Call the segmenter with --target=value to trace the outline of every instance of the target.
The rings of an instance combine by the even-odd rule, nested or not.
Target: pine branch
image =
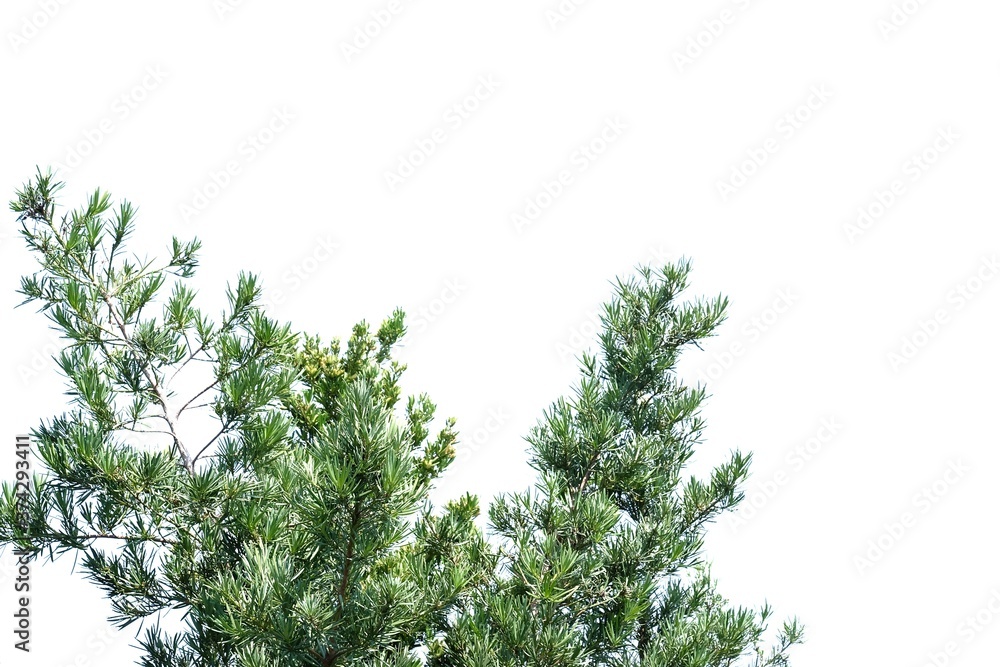
[[[55,226],[49,218],[45,220],[66,255],[72,257],[88,280],[90,286],[97,290],[108,309],[109,315],[121,333],[122,341],[132,342],[124,323],[114,307],[108,293],[96,278],[71,249],[60,231]],[[154,373],[144,364],[142,368],[142,372],[150,386],[162,410],[162,414],[168,425],[176,449],[181,459],[181,463],[188,472],[193,474],[193,468],[186,449],[179,437],[176,424],[170,413],[167,399]]]

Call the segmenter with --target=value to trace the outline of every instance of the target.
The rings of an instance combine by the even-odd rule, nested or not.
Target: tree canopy
[[[57,211],[58,180],[40,170],[10,204],[39,269],[21,280],[20,293],[42,311],[66,341],[57,363],[66,380],[69,406],[32,431],[45,474],[37,475],[27,497],[5,482],[0,503],[0,542],[49,560],[78,553],[86,576],[105,592],[117,627],[136,626],[143,667],[280,667],[352,665],[461,667],[526,666],[692,667],[788,665],[788,649],[803,638],[795,619],[767,638],[771,608],[732,607],[718,592],[702,553],[706,526],[738,503],[751,458],[736,451],[704,481],[683,474],[706,428],[700,415],[706,387],[686,385],[675,371],[680,352],[712,334],[725,317],[725,298],[679,300],[692,267],[688,261],[638,269],[634,276],[616,281],[604,310],[596,353],[582,355],[578,385],[551,405],[527,437],[536,486],[494,499],[483,529],[478,498],[468,494],[434,509],[428,494],[454,457],[460,434],[454,420],[436,420],[436,406],[427,395],[403,397],[393,347],[406,332],[403,312],[396,310],[376,328],[359,322],[345,341],[304,334],[264,311],[258,278],[242,272],[226,291],[227,306],[217,317],[200,310],[194,283],[201,242],[173,239],[163,261],[151,260],[126,251],[137,220],[136,208],[97,189],[77,210]],[[159,623],[164,614],[184,619],[180,630]]]

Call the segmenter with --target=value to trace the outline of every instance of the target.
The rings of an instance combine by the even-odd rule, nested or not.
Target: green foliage
[[[706,525],[743,498],[738,488],[748,474],[749,458],[736,452],[705,481],[682,478],[682,470],[693,454],[705,427],[698,411],[706,393],[703,387],[687,387],[675,376],[675,365],[682,349],[708,336],[724,318],[725,298],[678,303],[677,296],[686,288],[690,264],[684,261],[657,271],[644,267],[637,278],[618,284],[602,315],[600,358],[584,354],[581,366],[582,377],[571,398],[556,400],[530,435],[531,463],[540,475],[534,491],[499,497],[490,510],[491,524],[500,541],[501,560],[490,585],[477,590],[455,621],[445,641],[434,644],[432,666],[522,665],[554,667],[576,665],[703,667],[747,663],[760,667],[787,664],[787,648],[801,640],[801,630],[795,622],[788,623],[769,652],[761,644],[770,610],[730,609],[716,591],[700,554]]]
[[[0,542],[52,560],[69,552],[80,555],[84,573],[108,595],[115,625],[139,627],[144,667],[449,666],[783,666],[802,629],[787,623],[770,652],[762,646],[770,610],[731,609],[716,591],[701,553],[706,524],[739,502],[750,459],[736,452],[706,480],[681,478],[705,427],[699,415],[705,388],[687,388],[673,372],[680,350],[710,335],[724,317],[725,299],[678,303],[690,269],[686,261],[618,283],[603,316],[600,356],[583,356],[581,381],[571,397],[557,400],[528,437],[538,478],[535,490],[499,497],[490,508],[491,537],[478,528],[479,502],[469,494],[433,511],[427,494],[454,457],[458,436],[453,419],[432,434],[436,407],[426,394],[403,399],[399,383],[404,367],[392,358],[392,349],[405,332],[403,312],[396,311],[374,331],[362,321],[343,344],[295,332],[262,311],[257,277],[241,273],[227,291],[227,307],[215,318],[200,310],[192,286],[200,243],[171,240],[165,264],[126,254],[126,242],[135,230],[136,210],[97,190],[81,208],[58,216],[54,197],[63,185],[41,171],[10,204],[40,269],[20,282],[25,303],[35,303],[67,341],[57,361],[67,381],[70,409],[35,428],[36,448],[46,470],[25,500],[5,483],[0,501]],[[184,620],[182,630],[167,629],[159,622],[172,611]]]
[[[146,619],[143,665],[276,665],[408,664],[412,647],[440,631],[451,608],[473,582],[487,549],[474,523],[479,510],[475,498],[466,497],[433,516],[425,501],[432,482],[454,457],[454,422],[430,437],[435,408],[427,396],[410,397],[404,415],[396,415],[402,366],[390,359],[391,348],[405,332],[402,312],[395,312],[373,335],[365,323],[357,325],[342,352],[338,340],[324,346],[317,337],[300,337],[261,311],[257,278],[243,273],[227,293],[228,308],[215,320],[199,310],[189,280],[194,275],[200,243],[173,240],[164,266],[126,255],[124,242],[134,231],[135,209],[126,202],[113,210],[108,194],[96,192],[83,208],[57,218],[53,197],[62,185],[41,172],[12,202],[28,247],[37,254],[41,270],[21,282],[26,302],[36,302],[68,341],[59,359],[74,409],[41,425],[34,433],[48,476],[38,480],[33,503],[20,507],[8,486],[0,510],[0,539],[36,554],[82,553],[83,571],[108,594],[119,627]],[[193,441],[180,426],[198,413],[215,421],[217,430]],[[173,609],[183,611],[187,631],[171,634],[155,623],[158,614]],[[200,379],[194,390],[173,389]],[[156,448],[134,446],[139,437]]]

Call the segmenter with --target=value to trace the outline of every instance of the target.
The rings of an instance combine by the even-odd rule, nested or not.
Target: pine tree
[[[373,333],[365,323],[357,324],[345,346],[299,335],[262,313],[256,277],[242,274],[228,293],[228,309],[215,321],[196,307],[190,280],[195,273],[199,243],[173,240],[169,260],[162,264],[126,255],[125,242],[135,229],[135,210],[127,201],[114,208],[107,193],[95,192],[83,207],[57,218],[54,197],[62,184],[42,172],[12,202],[28,247],[38,256],[40,270],[22,280],[21,293],[40,307],[68,342],[58,362],[67,379],[74,408],[35,429],[36,448],[49,474],[34,480],[33,496],[21,501],[5,483],[0,511],[0,541],[52,559],[68,552],[81,553],[84,572],[107,593],[119,628],[145,619],[144,667],[318,665],[420,665],[412,649],[441,632],[448,615],[482,570],[484,543],[474,523],[479,511],[475,498],[466,495],[435,515],[426,503],[431,484],[453,458],[456,433],[450,420],[433,438],[428,428],[436,408],[426,395],[409,398],[399,411],[401,365],[391,359],[391,349],[405,331],[402,312],[396,312]],[[185,436],[183,421],[213,420],[217,428],[197,441]],[[171,609],[182,611],[186,629],[168,633],[156,620]],[[205,384],[184,394],[174,390],[189,373]],[[129,440],[162,437],[158,450],[129,445]]]
[[[658,271],[643,266],[636,278],[617,282],[613,298],[603,308],[599,356],[583,355],[580,381],[570,398],[560,398],[551,406],[529,436],[531,464],[539,472],[534,491],[499,497],[490,510],[491,524],[499,541],[500,566],[489,586],[479,588],[457,616],[446,640],[432,646],[435,667],[538,666],[709,667],[747,664],[759,667],[787,665],[787,650],[803,638],[798,621],[786,622],[770,650],[762,643],[771,609],[730,608],[717,591],[701,553],[706,525],[743,499],[739,487],[748,475],[750,457],[736,452],[705,481],[681,476],[705,429],[698,411],[706,396],[704,387],[687,387],[674,372],[681,350],[709,336],[724,319],[727,300],[720,298],[679,303],[678,296],[687,286],[691,263],[684,260]]]
[[[40,170],[10,204],[40,268],[20,283],[26,303],[36,303],[67,341],[58,361],[71,398],[70,410],[43,422],[33,433],[46,474],[35,477],[28,497],[5,482],[0,507],[0,542],[50,560],[79,553],[85,574],[107,594],[118,627],[137,625],[143,667],[451,666],[780,666],[803,633],[796,621],[787,622],[769,650],[764,638],[771,609],[731,608],[718,593],[701,553],[706,525],[739,502],[750,459],[736,452],[705,481],[681,478],[705,427],[698,413],[706,390],[684,386],[674,371],[681,350],[712,334],[725,315],[725,299],[678,303],[691,267],[686,260],[618,283],[604,314],[599,356],[584,355],[575,394],[552,405],[528,438],[538,481],[533,492],[502,496],[490,506],[488,534],[478,526],[479,500],[467,494],[436,511],[427,499],[435,481],[453,460],[459,435],[451,419],[432,436],[436,407],[426,394],[403,399],[399,382],[405,367],[392,358],[392,348],[405,333],[403,312],[396,311],[374,331],[362,321],[343,344],[296,332],[263,312],[257,277],[241,273],[227,292],[227,308],[215,319],[201,311],[192,286],[200,243],[173,240],[164,263],[126,253],[137,210],[97,190],[81,208],[57,215],[55,196],[63,185]]]

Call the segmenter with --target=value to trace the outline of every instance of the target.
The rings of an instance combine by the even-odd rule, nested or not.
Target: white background
[[[4,123],[0,188],[6,201],[38,166],[63,165],[64,203],[75,208],[97,186],[140,206],[139,253],[161,254],[171,234],[204,240],[198,286],[212,308],[241,268],[261,273],[275,313],[308,331],[345,337],[356,320],[379,321],[398,305],[410,312],[406,389],[431,393],[443,416],[457,416],[465,440],[459,462],[436,496],[440,500],[470,489],[484,498],[531,485],[522,438],[547,405],[576,380],[574,355],[593,343],[595,308],[610,294],[610,280],[639,264],[691,257],[695,265],[690,296],[728,294],[731,317],[703,352],[690,351],[681,370],[692,382],[709,378],[706,438],[695,467],[702,472],[735,447],[755,455],[745,512],[714,524],[705,549],[723,594],[739,604],[773,603],[776,621],[797,613],[807,626],[807,643],[793,653],[794,665],[892,664],[985,665],[1000,651],[1000,587],[995,518],[997,323],[997,232],[998,56],[995,1],[755,0],[668,3],[591,0],[560,14],[558,1],[403,0],[388,17],[389,0],[348,3],[179,1],[164,3],[5,0],[0,23]],[[132,633],[105,634],[108,606],[98,591],[71,571],[72,559],[33,568],[33,650],[28,657],[12,649],[14,600],[7,552],[0,596],[0,663],[46,666],[130,664]],[[13,477],[13,437],[61,410],[66,400],[49,355],[57,349],[43,317],[16,305],[18,277],[33,267],[10,214],[0,228],[0,309],[4,313],[0,437],[8,442],[4,476]],[[385,174],[412,160],[420,166],[391,188]],[[553,200],[542,194],[564,169],[569,183]],[[525,225],[511,217],[539,204]],[[436,139],[430,157],[412,152]],[[873,212],[858,225],[859,207]]]

